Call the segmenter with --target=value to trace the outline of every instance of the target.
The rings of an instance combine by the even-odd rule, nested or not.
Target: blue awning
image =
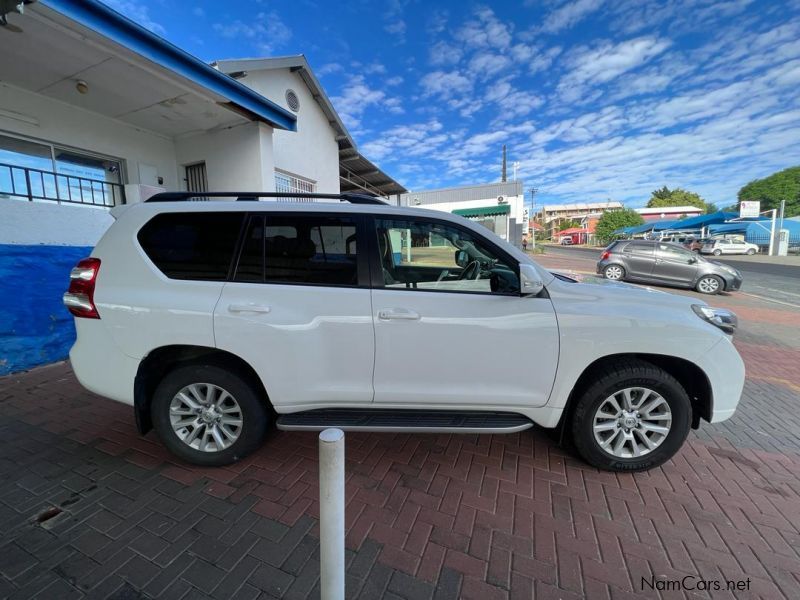
[[[675,221],[675,228],[686,229],[699,229],[714,224],[720,224],[734,218],[739,217],[737,213],[719,211],[711,214],[699,215],[698,216]]]

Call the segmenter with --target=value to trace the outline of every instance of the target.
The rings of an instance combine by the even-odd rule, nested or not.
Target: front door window
[[[376,223],[384,285],[389,288],[431,291],[464,292],[496,294],[518,294],[520,288],[516,266],[470,232],[451,225],[433,221],[412,221],[396,219],[377,219]]]

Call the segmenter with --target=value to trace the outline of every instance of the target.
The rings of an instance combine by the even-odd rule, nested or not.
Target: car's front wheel
[[[153,424],[161,440],[171,452],[190,463],[205,466],[220,466],[233,463],[248,455],[262,443],[268,426],[269,412],[263,398],[247,378],[241,374],[213,365],[191,365],[176,369],[167,374],[158,386],[152,399],[151,414]]]
[[[623,280],[625,275],[625,270],[622,266],[613,264],[605,267],[603,271],[604,277],[607,279],[617,281]]]
[[[716,294],[724,289],[724,285],[722,279],[715,275],[706,275],[699,279],[696,285],[696,290],[701,293],[706,294]]]
[[[675,378],[661,368],[641,360],[631,360],[615,363],[580,396],[573,412],[571,425],[574,444],[581,456],[590,464],[601,469],[616,471],[636,471],[655,467],[670,459],[679,449],[688,435],[692,414],[691,404],[685,390]]]

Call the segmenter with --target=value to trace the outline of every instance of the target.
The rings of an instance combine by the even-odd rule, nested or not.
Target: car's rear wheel
[[[717,249],[713,251],[713,255],[718,256],[720,256],[722,253],[722,251],[718,249]]]
[[[644,361],[631,360],[614,364],[580,396],[573,412],[571,427],[574,444],[581,456],[590,464],[601,469],[617,471],[636,471],[655,467],[670,459],[681,447],[690,429],[692,410],[688,395],[678,381],[663,369]]]
[[[755,254],[755,249],[750,248],[750,249],[747,250],[746,254],[751,256]]]
[[[151,406],[151,418],[159,437],[171,452],[190,463],[206,466],[219,466],[233,463],[248,455],[262,443],[268,426],[269,412],[263,399],[255,388],[243,375],[212,365],[191,365],[176,369],[167,374],[155,390]]]
[[[696,290],[701,293],[706,294],[716,294],[724,289],[724,284],[721,278],[715,275],[707,275],[700,278],[696,285]]]
[[[619,281],[624,279],[625,274],[625,270],[621,265],[607,265],[603,271],[603,273],[605,278],[610,280]]]

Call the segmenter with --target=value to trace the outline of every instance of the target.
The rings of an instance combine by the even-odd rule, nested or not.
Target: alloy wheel
[[[720,286],[719,282],[716,278],[712,277],[703,277],[698,283],[698,289],[703,293],[709,294],[713,294],[718,291]]]
[[[612,280],[618,280],[622,278],[623,272],[622,268],[616,265],[611,265],[606,268],[604,273],[606,278]]]
[[[672,411],[663,396],[651,389],[642,387],[632,387],[620,390],[606,398],[599,406],[594,416],[593,427],[595,440],[603,451],[617,458],[636,458],[646,455],[660,446],[668,436],[672,425]]]
[[[190,447],[203,452],[219,452],[228,448],[238,439],[242,431],[243,419],[242,409],[232,395],[221,387],[207,383],[194,383],[184,387],[173,397],[169,409],[170,424],[177,437]]]

